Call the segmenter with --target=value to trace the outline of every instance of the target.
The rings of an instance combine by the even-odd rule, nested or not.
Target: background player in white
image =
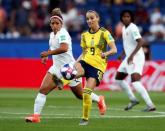
[[[124,50],[121,55],[120,58],[124,56],[125,55],[126,56],[125,58],[120,65],[117,72],[116,79],[117,83],[125,90],[131,102],[128,105],[125,109],[125,110],[129,110],[130,109],[134,106],[138,104],[139,104],[139,102],[133,93],[131,89],[124,79],[126,78],[128,74],[132,76],[131,77],[132,84],[135,89],[141,96],[144,100],[147,106],[148,107],[143,110],[146,111],[152,111],[156,110],[156,109],[147,92],[145,88],[141,83],[140,81],[145,61],[144,51],[143,53],[142,45],[144,44],[144,40],[142,38],[140,34],[137,26],[133,23],[134,19],[133,14],[130,10],[125,10],[121,12],[120,18],[121,20],[124,25],[122,29],[123,46]]]
[[[74,63],[75,59],[73,58],[72,49],[72,45],[71,38],[67,30],[62,27],[63,23],[63,19],[61,15],[61,12],[59,8],[56,8],[52,10],[52,12],[50,20],[50,24],[52,31],[50,34],[49,42],[50,50],[41,52],[41,59],[43,64],[46,64],[46,61],[49,55],[52,55],[53,64],[49,69],[44,78],[42,82],[34,104],[34,114],[33,114],[29,116],[25,117],[26,122],[40,122],[40,115],[46,101],[46,95],[50,92],[55,88],[57,87],[61,89],[65,83],[66,81],[63,81],[60,71],[61,66],[67,63]],[[74,94],[77,98],[82,99],[82,80],[81,78],[70,81],[67,81],[67,85],[68,84]],[[97,95],[93,93],[92,96],[92,100],[97,102],[100,111],[104,104],[105,106],[104,100],[101,96],[97,96]]]

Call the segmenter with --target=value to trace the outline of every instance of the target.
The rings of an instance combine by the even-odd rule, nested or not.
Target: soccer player
[[[135,89],[141,96],[144,100],[147,106],[148,107],[143,110],[148,112],[156,110],[156,109],[147,92],[145,88],[141,83],[140,81],[145,61],[144,53],[142,47],[143,43],[144,45],[144,41],[142,38],[140,34],[137,26],[133,23],[134,19],[133,14],[130,10],[125,10],[121,12],[120,18],[122,22],[124,25],[122,29],[122,34],[124,51],[121,54],[120,58],[124,56],[125,55],[126,56],[125,58],[120,65],[117,71],[116,78],[117,83],[124,89],[128,96],[130,100],[130,102],[126,108],[125,109],[125,110],[129,110],[139,103],[139,102],[133,93],[131,89],[124,79],[128,76],[126,75],[131,75],[131,78],[132,84]]]
[[[46,61],[49,55],[52,55],[53,64],[49,69],[42,81],[39,91],[35,100],[34,107],[34,114],[33,114],[29,116],[25,117],[26,122],[40,122],[40,115],[46,101],[46,95],[50,92],[55,88],[57,87],[61,89],[66,83],[66,81],[61,80],[62,77],[60,71],[61,66],[67,63],[74,63],[75,59],[73,58],[72,49],[72,45],[71,38],[67,30],[62,27],[63,23],[63,19],[59,8],[56,8],[52,10],[52,12],[50,20],[50,24],[52,31],[50,34],[49,42],[50,50],[41,52],[41,59],[43,64],[46,64]],[[79,78],[67,82],[72,91],[77,98],[82,99],[82,80],[83,79]],[[97,102],[98,103],[98,107],[100,111],[104,110],[104,105],[105,105],[103,96],[97,96],[96,94],[92,93],[92,100]]]
[[[77,73],[76,78],[78,78],[82,76],[86,78],[86,83],[85,87],[83,91],[83,113],[82,118],[79,124],[80,125],[88,125],[88,121],[91,108],[92,104],[91,94],[93,93],[93,89],[97,86],[99,85],[100,81],[101,81],[106,68],[107,62],[107,57],[116,53],[117,49],[115,45],[114,40],[112,36],[109,31],[99,25],[100,18],[98,13],[97,12],[93,10],[89,10],[86,14],[86,19],[89,29],[89,30],[81,34],[81,41],[82,53],[75,64],[75,68],[77,69]],[[106,105],[104,105],[105,107],[101,114],[102,115],[105,113],[106,109]],[[110,49],[108,51],[107,49],[109,45]]]

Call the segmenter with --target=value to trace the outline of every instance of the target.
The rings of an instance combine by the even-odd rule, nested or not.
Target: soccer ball
[[[60,71],[64,79],[69,80],[70,80],[74,79],[77,73],[77,71],[74,66],[73,64],[69,63],[70,64],[66,64],[62,66]]]

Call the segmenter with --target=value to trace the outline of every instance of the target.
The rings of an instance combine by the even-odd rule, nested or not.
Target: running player
[[[52,31],[50,34],[49,44],[50,48],[48,51],[45,51],[41,52],[41,59],[43,64],[46,64],[46,61],[49,55],[52,55],[53,64],[49,69],[42,81],[39,91],[35,100],[34,107],[34,114],[33,114],[29,116],[25,117],[26,122],[40,122],[40,118],[41,112],[45,104],[47,94],[57,87],[61,89],[62,89],[64,83],[65,86],[65,81],[63,81],[59,80],[62,78],[60,71],[60,67],[65,64],[68,63],[74,63],[75,59],[73,58],[72,49],[72,45],[71,38],[67,30],[62,27],[63,23],[63,19],[59,8],[55,8],[52,12],[50,20],[50,24]],[[69,81],[67,81],[70,88],[74,94],[77,98],[82,99],[82,80],[83,79],[79,78],[78,79]],[[98,107],[100,111],[104,110],[104,98],[101,96],[97,96],[96,94],[92,93],[92,100],[97,102],[98,103]]]

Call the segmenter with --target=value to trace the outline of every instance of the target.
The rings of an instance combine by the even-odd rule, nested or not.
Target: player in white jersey
[[[50,34],[49,42],[50,50],[41,52],[41,58],[43,65],[44,63],[45,65],[49,55],[51,55],[52,56],[53,64],[49,69],[44,78],[42,82],[34,104],[34,114],[33,114],[29,116],[25,117],[26,122],[33,122],[37,123],[40,122],[40,115],[46,101],[46,95],[50,92],[57,87],[62,90],[63,85],[64,85],[68,84],[73,93],[77,98],[82,99],[82,78],[76,79],[69,81],[65,81],[62,77],[60,70],[61,66],[67,63],[74,63],[75,59],[73,58],[72,49],[72,45],[71,38],[67,30],[62,27],[63,23],[63,19],[61,15],[61,12],[59,8],[55,8],[52,12],[52,15],[50,19],[50,24],[52,31]],[[102,100],[102,96],[97,96],[97,95],[93,93],[92,96],[92,100],[97,102],[98,104],[99,111],[103,109],[105,104],[103,98]]]
[[[116,78],[117,83],[125,90],[131,102],[129,103],[125,109],[125,110],[129,110],[136,105],[140,103],[139,102],[133,93],[128,83],[124,80],[127,76],[127,75],[131,75],[131,80],[132,84],[135,89],[141,96],[144,100],[147,106],[143,111],[152,111],[156,110],[155,106],[151,100],[145,88],[141,83],[140,81],[145,61],[144,51],[143,53],[142,45],[144,44],[144,41],[141,36],[139,32],[138,27],[132,22],[134,21],[133,14],[130,10],[123,10],[125,11],[121,12],[120,18],[122,22],[124,25],[122,29],[123,46],[124,50],[119,58],[122,58],[125,54],[125,57],[121,64],[120,65],[117,71]]]

